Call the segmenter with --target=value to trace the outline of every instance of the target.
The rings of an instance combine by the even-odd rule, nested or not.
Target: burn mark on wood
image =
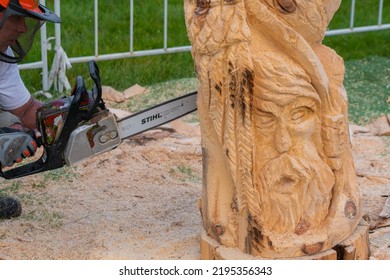
[[[221,89],[222,85],[220,81],[219,83],[217,83],[215,84],[215,88],[219,95],[222,95],[222,87]]]
[[[230,62],[229,61],[228,67],[228,71],[230,79],[231,79],[229,83],[229,89],[231,92],[235,92],[237,88],[237,74],[235,69],[232,63]]]
[[[254,238],[255,242],[259,242],[258,243],[262,241],[263,240],[263,236],[261,231],[259,229],[255,228],[253,228]]]
[[[254,83],[253,71],[247,68],[245,68],[242,72],[242,77],[240,87],[240,97],[239,102],[241,110],[242,122],[242,123],[245,127],[246,123],[245,118],[246,116],[246,112],[250,112],[248,113],[251,114],[252,110],[253,95]],[[247,96],[249,100],[245,101],[245,99]],[[246,107],[249,106],[249,108]]]
[[[234,109],[235,105],[235,96],[234,94],[230,94],[229,97],[229,104],[232,109]]]

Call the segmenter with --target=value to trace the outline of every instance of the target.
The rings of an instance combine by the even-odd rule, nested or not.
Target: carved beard
[[[286,154],[284,154],[279,157],[270,161],[264,165],[260,172],[260,177],[255,180],[256,188],[259,193],[260,211],[259,215],[261,228],[264,234],[268,235],[272,233],[282,234],[293,233],[300,235],[311,229],[318,227],[327,216],[331,198],[331,193],[334,182],[334,176],[328,165],[318,158],[312,159],[305,159]]]

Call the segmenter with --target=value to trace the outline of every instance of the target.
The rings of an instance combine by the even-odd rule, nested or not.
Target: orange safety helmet
[[[0,60],[9,63],[16,63],[22,60],[30,49],[36,33],[42,25],[47,21],[55,23],[60,23],[61,19],[54,13],[43,5],[39,4],[39,0],[0,0],[0,13],[4,13],[0,21],[0,30],[3,28],[4,24],[9,16],[20,16],[25,18],[27,32],[20,35],[20,37],[10,46],[14,53],[11,55],[0,50]],[[0,43],[2,39],[0,36]]]

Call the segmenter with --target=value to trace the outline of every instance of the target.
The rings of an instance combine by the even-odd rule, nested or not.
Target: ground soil
[[[200,259],[200,236],[202,229],[198,201],[201,192],[202,166],[199,125],[185,122],[182,118],[160,129],[154,130],[125,141],[116,149],[79,163],[73,167],[10,181],[0,180],[1,185],[23,201],[23,214],[18,218],[0,221],[0,259],[182,259]],[[365,128],[352,126],[353,135],[352,140],[358,181],[362,194],[365,219],[371,226],[369,238],[370,242],[371,259],[390,259],[390,220],[378,217],[390,192],[390,138],[374,136]]]

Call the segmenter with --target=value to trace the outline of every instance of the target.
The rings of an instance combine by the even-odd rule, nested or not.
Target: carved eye
[[[259,128],[268,128],[272,126],[275,122],[275,118],[273,114],[261,111],[259,111],[256,117],[256,123],[258,124]]]
[[[291,120],[295,123],[297,123],[302,122],[306,120],[313,114],[313,110],[311,108],[304,106],[302,107],[300,107],[293,110],[291,114]]]

